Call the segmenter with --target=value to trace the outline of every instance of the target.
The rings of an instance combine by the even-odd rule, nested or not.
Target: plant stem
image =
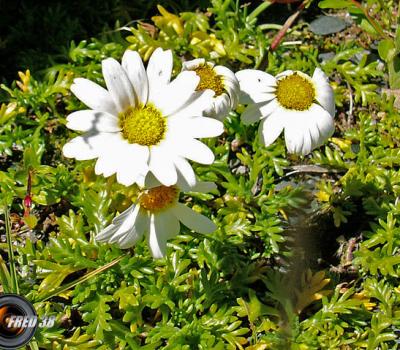
[[[259,25],[258,27],[260,30],[273,29],[280,30],[282,27],[282,25],[278,24],[261,24],[263,25]]]
[[[76,286],[77,285],[86,281],[98,274],[110,268],[120,262],[126,255],[122,255],[109,263],[97,269],[90,272],[74,281],[71,282],[57,288],[48,293],[48,294],[38,298],[35,302],[43,302],[47,300]]]
[[[9,213],[7,204],[4,207],[5,218],[6,232],[6,236],[8,251],[8,255],[10,268],[11,284],[11,288],[12,292],[18,294],[19,292],[18,282],[17,277],[15,266],[15,262],[14,253],[12,245],[11,228]]]
[[[29,344],[29,345],[31,349],[32,350],[39,350],[39,348],[36,341],[32,340]]]
[[[367,19],[374,28],[379,35],[384,38],[388,38],[388,37],[384,32],[382,28],[379,23],[372,18],[369,14],[367,9],[362,6],[358,1],[354,0],[350,0],[353,4],[355,6],[361,10]]]
[[[304,0],[298,7],[295,13],[290,16],[286,21],[281,29],[275,37],[270,46],[270,50],[272,51],[276,50],[288,30],[292,25],[300,14],[304,9],[304,8],[312,2],[312,0]]]
[[[260,4],[257,8],[252,11],[247,18],[248,21],[250,21],[254,19],[266,9],[271,5],[272,5],[273,2],[269,1],[264,1],[264,2]]]

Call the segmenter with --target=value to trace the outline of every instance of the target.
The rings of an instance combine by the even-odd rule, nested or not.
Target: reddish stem
[[[270,46],[270,50],[272,51],[276,50],[285,35],[294,22],[303,10],[308,2],[310,1],[308,0],[304,0],[298,7],[295,13],[288,18],[283,26],[273,40]]]
[[[31,190],[32,184],[32,170],[30,169],[29,168],[28,173],[27,188],[27,192],[25,197],[23,201],[24,209],[24,217],[28,216],[30,215],[30,211],[32,204]]]

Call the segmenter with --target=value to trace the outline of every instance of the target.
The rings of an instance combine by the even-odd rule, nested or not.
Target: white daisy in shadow
[[[184,179],[179,176],[178,183],[173,186],[166,186],[162,185],[150,174],[146,179],[146,189],[143,189],[138,198],[136,203],[131,206],[114,219],[111,224],[99,233],[96,237],[97,241],[115,244],[124,249],[132,247],[145,236],[150,250],[154,258],[162,258],[165,254],[168,240],[176,236],[180,231],[180,222],[195,232],[204,233],[210,233],[216,230],[216,225],[208,218],[192,210],[184,204],[179,202],[179,195],[181,191],[204,192],[208,192],[216,187],[214,183],[208,182],[197,182],[195,186],[190,187]]]
[[[170,83],[173,63],[171,51],[158,48],[153,53],[145,70],[142,60],[137,52],[127,50],[122,59],[122,65],[112,57],[102,61],[102,70],[107,90],[92,81],[81,78],[76,78],[70,90],[91,109],[74,112],[67,117],[67,127],[74,130],[86,132],[82,136],[78,136],[64,145],[63,152],[66,157],[75,158],[79,160],[97,159],[95,170],[96,174],[102,174],[106,177],[116,173],[117,181],[126,186],[136,183],[143,185],[146,174],[150,171],[165,186],[175,185],[178,169],[192,186],[195,182],[195,174],[187,159],[204,164],[211,164],[214,160],[214,153],[196,138],[218,137],[224,130],[221,122],[204,116],[203,111],[210,106],[213,93],[209,90],[196,92],[200,79],[194,72],[182,72]]]
[[[236,73],[241,88],[240,102],[248,105],[242,113],[241,119],[244,124],[250,124],[260,120],[259,132],[260,138],[266,146],[272,144],[284,129],[286,147],[290,153],[305,155],[321,145],[334,133],[334,126],[335,104],[333,90],[329,84],[327,77],[321,69],[316,68],[312,78],[300,71],[286,71],[274,77],[267,73],[258,70],[246,69]]]
[[[216,66],[210,62],[206,62],[205,59],[200,58],[189,61],[183,62],[182,71],[194,71],[200,79],[195,91],[204,91],[207,89],[214,91],[214,96],[212,102],[205,112],[206,116],[215,118],[222,120],[228,115],[230,111],[236,108],[238,102],[239,88],[239,83],[234,73],[226,67],[218,65]]]

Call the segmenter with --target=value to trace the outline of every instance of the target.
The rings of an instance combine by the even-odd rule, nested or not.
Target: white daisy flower
[[[179,234],[180,230],[180,223],[197,232],[202,233],[210,233],[216,230],[216,225],[208,218],[194,211],[185,205],[179,202],[179,194],[181,190],[199,192],[207,192],[215,188],[215,184],[210,182],[197,182],[195,186],[191,187],[184,181],[178,180],[178,184],[173,186],[166,186],[162,185],[152,176],[146,177],[146,187],[139,196],[136,203],[131,206],[112,221],[112,224],[107,227],[96,236],[97,241],[117,244],[121,249],[126,249],[131,247],[145,236],[152,254],[154,258],[161,258],[165,255],[167,244],[167,240]]]
[[[202,91],[209,89],[215,92],[212,102],[205,112],[205,116],[216,118],[222,120],[228,115],[230,111],[236,108],[238,102],[239,88],[239,83],[234,73],[226,67],[220,65],[216,66],[210,62],[206,62],[204,59],[200,58],[184,62],[182,67],[182,71],[194,71],[200,80],[196,89],[198,91]]]
[[[76,78],[70,90],[91,109],[74,112],[67,117],[67,128],[87,133],[73,139],[64,146],[63,152],[66,157],[75,158],[79,160],[97,159],[95,170],[96,174],[102,174],[106,177],[116,173],[118,183],[128,186],[135,183],[143,185],[146,174],[150,171],[165,186],[175,185],[178,169],[191,185],[195,184],[195,174],[187,159],[204,164],[211,164],[214,160],[214,155],[211,150],[197,139],[218,136],[223,132],[222,122],[204,116],[203,112],[209,105],[212,98],[212,91],[196,92],[200,79],[194,72],[182,72],[170,83],[173,64],[171,51],[157,48],[150,59],[146,71],[138,53],[127,50],[123,56],[121,65],[114,58],[108,58],[102,61],[102,70],[107,90],[87,79]]]
[[[272,144],[284,129],[287,152],[305,155],[321,145],[334,133],[334,126],[335,104],[333,90],[329,84],[327,77],[321,69],[316,68],[312,78],[300,71],[286,71],[274,77],[267,73],[261,71],[249,69],[243,70],[236,73],[241,88],[240,102],[248,105],[242,114],[241,118],[244,124],[250,124],[260,120],[259,132],[260,138],[266,146]]]

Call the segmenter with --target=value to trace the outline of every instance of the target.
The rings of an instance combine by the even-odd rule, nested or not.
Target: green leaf
[[[113,301],[112,296],[108,295],[104,295],[96,293],[94,298],[90,301],[84,304],[80,309],[85,312],[82,317],[84,321],[89,323],[86,329],[87,333],[94,335],[97,340],[103,340],[104,336],[104,331],[111,331],[113,327],[107,322],[113,318],[108,311],[110,310],[110,306],[106,303]]]
[[[379,34],[374,27],[373,27],[368,19],[363,18],[361,21],[360,26],[364,31],[371,35],[376,37]]]
[[[67,265],[63,265],[56,263],[44,260],[38,260],[34,261],[37,266],[41,268],[42,274],[47,275],[40,284],[39,289],[40,294],[45,294],[59,286],[67,276],[76,271],[77,269]]]
[[[278,310],[272,307],[266,305],[260,302],[256,295],[254,290],[250,289],[249,292],[249,303],[242,298],[238,298],[236,302],[240,305],[236,309],[239,317],[243,317],[247,316],[250,322],[254,323],[258,319],[262,316],[269,315],[278,317],[280,314]]]
[[[336,9],[347,8],[353,6],[355,6],[348,0],[323,0],[317,5],[321,8],[324,9],[329,8]]]
[[[390,39],[380,40],[378,47],[378,53],[382,60],[386,61],[386,62],[390,60],[394,57],[396,49],[395,50],[395,45],[393,41],[393,40]]]
[[[121,286],[113,295],[114,299],[119,300],[119,307],[122,309],[128,309],[130,305],[131,306],[138,306],[139,304],[138,300],[135,294],[137,294],[137,287],[133,286],[126,286],[126,282],[122,282]]]

